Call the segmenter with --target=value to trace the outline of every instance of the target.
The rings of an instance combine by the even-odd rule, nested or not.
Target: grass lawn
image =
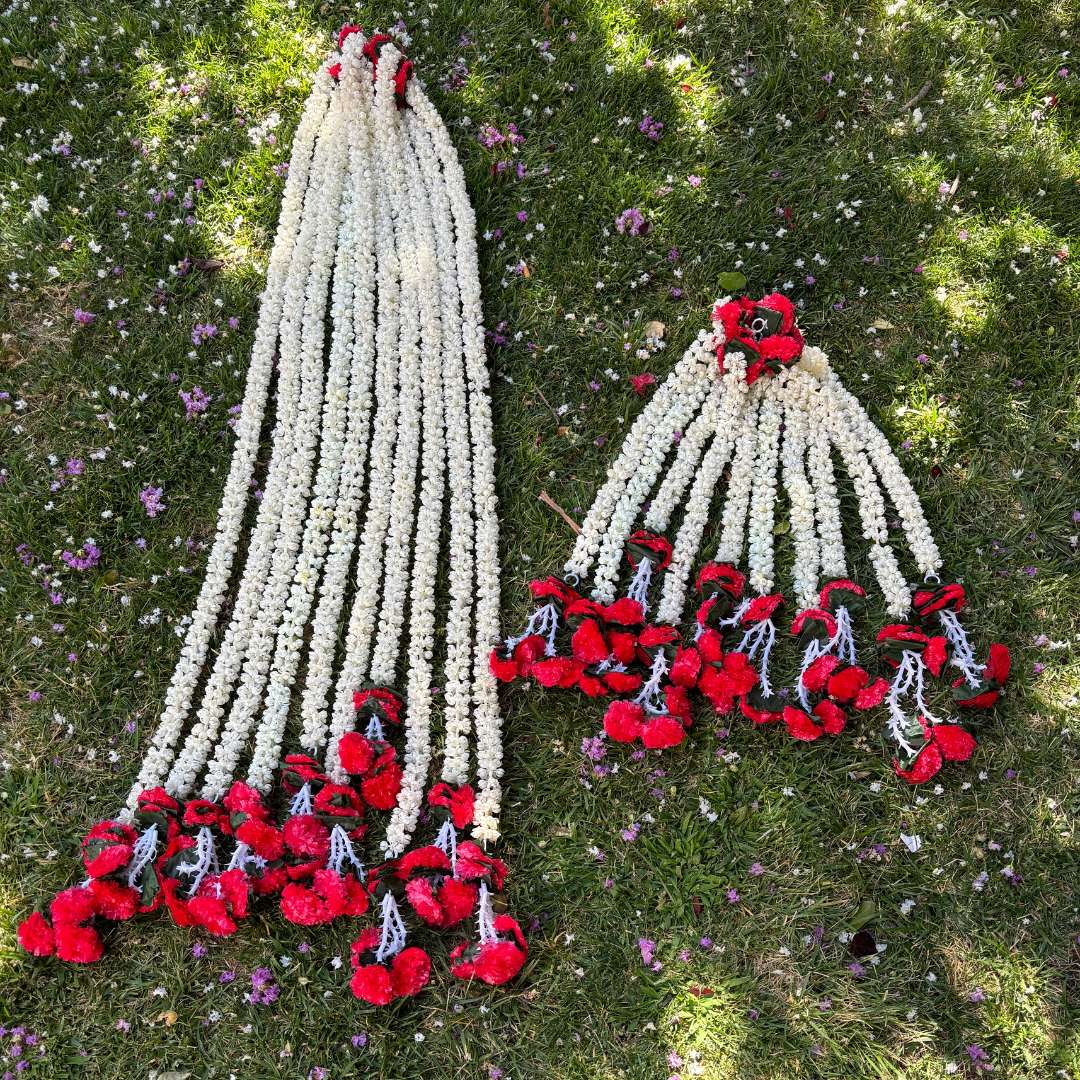
[[[1080,62],[1071,3],[773,2],[658,0],[478,0],[405,6],[175,0],[11,0],[0,22],[0,796],[0,1070],[21,1050],[30,1077],[632,1078],[1080,1076],[1080,951],[1077,736],[1080,491],[1077,358],[1080,353]],[[347,993],[348,925],[308,933],[261,913],[223,945],[152,920],[116,932],[106,959],[89,971],[30,961],[14,946],[15,921],[76,876],[77,838],[123,799],[154,724],[199,582],[232,443],[229,408],[238,404],[292,128],[331,31],[348,19],[379,27],[398,21],[463,157],[478,218],[498,436],[508,627],[523,619],[528,577],[560,567],[573,538],[540,491],[580,519],[639,402],[628,376],[665,373],[705,321],[721,273],[741,271],[753,296],[781,287],[801,305],[800,323],[890,437],[923,499],[947,563],[973,594],[973,635],[1013,645],[1016,675],[1005,704],[982,724],[976,757],[915,792],[894,780],[875,713],[829,745],[797,745],[780,731],[701,720],[685,746],[637,763],[616,749],[595,763],[581,749],[601,714],[564,695],[514,687],[504,698],[508,737],[505,843],[512,908],[532,924],[527,972],[504,992],[450,984],[440,948],[434,987],[418,1000],[378,1013]],[[267,967],[281,992],[273,1004],[246,1004],[252,972]],[[652,226],[644,236],[619,235],[614,220],[634,206]],[[642,354],[651,320],[666,324],[667,351]],[[62,559],[93,539],[98,563],[79,571]],[[190,420],[181,397],[198,385],[212,400]],[[878,947],[860,963],[849,939],[861,927]],[[156,517],[139,498],[147,488],[162,489]]]

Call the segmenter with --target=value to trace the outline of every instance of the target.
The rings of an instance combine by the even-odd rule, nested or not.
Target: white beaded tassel
[[[813,492],[804,469],[809,421],[805,386],[800,379],[790,378],[781,393],[783,412],[783,430],[781,454],[782,477],[787,497],[792,538],[794,546],[793,583],[796,600],[800,608],[813,606],[818,592],[819,546],[815,528],[815,505]]]
[[[818,400],[822,403],[821,416],[822,422],[827,425],[832,443],[838,451],[858,496],[860,518],[863,526],[863,537],[871,543],[869,555],[890,615],[901,617],[910,609],[911,593],[889,543],[884,499],[878,486],[877,478],[859,439],[849,427],[838,403],[829,396],[818,394]]]
[[[462,303],[462,330],[465,353],[472,463],[472,501],[475,524],[476,579],[476,607],[472,673],[477,792],[472,838],[481,844],[493,843],[499,838],[498,821],[501,804],[503,767],[502,724],[496,684],[487,659],[492,646],[500,640],[498,510],[495,488],[495,456],[488,375],[482,320],[474,211],[467,195],[464,174],[445,127],[431,103],[413,82],[408,85],[408,100],[432,138],[444,173],[454,221],[457,252],[457,271]]]
[[[616,505],[601,542],[593,575],[592,597],[600,602],[611,603],[616,597],[616,583],[622,564],[626,542],[632,532],[641,507],[654,485],[678,437],[701,406],[712,386],[711,378],[699,378],[691,383],[674,398],[671,409],[644,441],[638,463]],[[703,355],[705,351],[699,338],[691,347],[691,351]]]
[[[564,568],[564,573],[584,580],[600,551],[601,542],[617,505],[641,460],[646,448],[652,443],[658,430],[675,431],[670,415],[678,406],[688,388],[698,383],[708,372],[708,363],[716,360],[701,348],[712,339],[712,335],[703,330],[638,416],[624,440],[618,457],[609,469],[606,481],[598,493],[583,523],[571,556]]]
[[[191,791],[217,740],[220,723],[240,671],[257,614],[259,602],[269,574],[279,526],[286,475],[292,467],[296,447],[292,433],[301,399],[298,308],[302,307],[317,231],[312,212],[320,200],[330,161],[334,109],[332,104],[322,115],[298,235],[291,254],[282,303],[282,316],[278,330],[278,373],[274,435],[271,458],[229,622],[211,667],[193,727],[164,784],[169,791],[183,797]]]
[[[718,413],[725,394],[725,383],[719,379],[714,384],[704,401],[701,411],[689,425],[679,442],[675,460],[664,477],[656,494],[653,498],[644,519],[644,528],[661,534],[667,529],[672,515],[679,505],[700,464],[708,440],[715,432]]]
[[[435,233],[428,198],[415,155],[403,154],[407,194],[415,223],[415,254],[421,330],[422,432],[422,479],[415,533],[415,545],[409,608],[408,669],[406,691],[406,739],[401,790],[389,823],[383,847],[389,858],[402,854],[413,833],[423,800],[431,758],[432,669],[435,622],[435,593],[445,481],[445,448],[442,381],[442,336]],[[379,59],[391,73],[397,70],[397,54],[387,46]],[[378,95],[384,89],[381,83],[377,83],[377,109]]]
[[[456,264],[456,249],[450,199],[431,136],[413,108],[405,113],[410,141],[419,161],[434,221],[440,291],[443,346],[442,376],[446,427],[451,549],[449,563],[449,609],[447,615],[444,678],[444,734],[442,780],[457,786],[468,781],[470,761],[473,590],[475,586],[475,549],[472,504],[472,472],[460,294]]]
[[[849,427],[856,431],[901,518],[909,546],[920,570],[926,576],[932,576],[941,569],[942,560],[918,498],[897,457],[883,434],[873,423],[859,401],[839,381],[833,372],[823,385],[823,393],[831,393],[840,403]]]
[[[238,689],[203,785],[204,798],[219,798],[229,787],[255,721],[272,657],[274,640],[296,568],[311,489],[314,462],[316,454],[326,375],[324,356],[324,319],[329,300],[329,286],[338,236],[347,145],[343,125],[343,96],[339,87],[330,110],[329,161],[326,178],[316,210],[318,216],[317,233],[312,255],[312,265],[300,314],[301,394],[294,427],[294,453],[288,475],[281,478],[284,491],[280,509],[280,523],[272,554],[270,575],[260,595],[257,613],[252,626]],[[262,783],[269,784],[269,772],[261,774]]]
[[[390,517],[384,556],[383,593],[372,655],[370,678],[376,685],[394,685],[404,622],[413,532],[422,401],[420,344],[418,247],[422,241],[414,208],[406,201],[400,216],[408,222],[405,247],[399,241],[398,254],[401,265],[399,404],[397,444],[395,449]],[[390,164],[382,180],[390,192],[396,192],[399,200],[407,189],[408,180],[403,161],[407,151],[398,119],[393,77],[401,54],[391,45],[385,45],[376,68],[375,113],[380,141],[387,143],[384,164]]]
[[[380,355],[376,364],[376,304],[375,295],[377,230],[385,230],[389,222],[387,202],[378,198],[372,169],[373,135],[371,128],[371,68],[359,55],[363,42],[358,33],[346,39],[342,78],[350,82],[350,92],[357,94],[356,118],[349,125],[349,150],[351,197],[355,215],[352,251],[353,321],[352,365],[348,401],[348,421],[339,492],[334,508],[333,529],[312,625],[301,705],[301,747],[315,754],[325,745],[328,724],[327,697],[332,685],[339,622],[344,605],[348,573],[356,545],[359,515],[363,497],[368,441],[372,426],[372,372],[380,399],[393,392],[393,369],[397,354]],[[381,224],[376,225],[376,214],[382,215]]]
[[[719,562],[738,566],[743,554],[756,444],[756,428],[760,402],[760,389],[750,388],[741,416],[728,482],[721,524],[721,535],[715,558]]]
[[[746,404],[751,392],[746,387],[744,361],[729,358],[722,378],[726,390],[716,420],[713,440],[696,475],[688,498],[682,523],[674,541],[671,562],[664,575],[662,593],[657,616],[659,623],[675,625],[680,621],[691,571],[700,551],[702,539],[717,486],[734,449],[740,418],[746,414]]]
[[[763,595],[771,591],[774,584],[774,529],[781,408],[778,399],[787,372],[782,372],[769,381],[762,394],[754,459],[748,531],[748,583],[754,591]]]
[[[400,409],[398,379],[410,377],[401,373],[400,332],[403,263],[398,254],[411,245],[412,235],[399,192],[385,182],[393,165],[390,138],[384,126],[388,118],[373,109],[371,126],[375,177],[378,322],[375,339],[378,364],[375,419],[371,446],[367,507],[356,567],[355,592],[346,634],[343,663],[335,685],[326,752],[326,769],[337,783],[347,779],[338,759],[337,746],[341,736],[352,729],[354,718],[353,694],[368,675],[384,562],[385,541],[391,513],[395,449],[398,433]]]
[[[320,69],[296,131],[277,231],[268,264],[266,285],[263,294],[230,468],[218,515],[216,537],[208,558],[205,576],[184,640],[184,645],[165,697],[159,723],[128,798],[125,816],[129,816],[139,791],[161,784],[172,762],[223,605],[251,487],[274,362],[274,354],[283,314],[286,284],[300,232],[301,212],[312,174],[315,138],[326,116],[332,80]]]
[[[359,416],[350,415],[351,380],[359,379],[361,395],[371,380],[370,366],[353,372],[354,284],[357,251],[368,252],[362,241],[373,233],[370,224],[372,208],[369,192],[360,190],[358,203],[351,182],[344,187],[332,293],[333,334],[329,354],[326,389],[319,443],[319,465],[300,550],[283,619],[280,624],[267,689],[247,782],[261,791],[268,789],[281,755],[281,747],[306,627],[309,621],[316,588],[329,545],[335,505],[342,496],[341,492],[347,435],[352,427],[364,426]],[[359,76],[356,48],[359,43],[354,34],[346,42],[339,92],[343,101],[344,133],[352,150],[351,129],[366,133],[366,121],[358,88]]]

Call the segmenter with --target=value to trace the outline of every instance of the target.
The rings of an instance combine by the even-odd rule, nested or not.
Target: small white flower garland
[[[661,623],[677,624],[681,620],[689,576],[697,559],[715,489],[728,472],[716,560],[740,567],[745,553],[750,589],[762,595],[776,588],[774,564],[776,505],[781,482],[785,491],[795,555],[792,576],[796,600],[802,608],[814,604],[822,581],[846,575],[847,562],[832,453],[835,449],[856,491],[863,537],[870,542],[869,557],[891,615],[902,618],[910,609],[911,592],[888,539],[885,493],[896,507],[918,567],[928,577],[940,569],[941,559],[918,500],[887,440],[832,372],[823,351],[806,345],[798,363],[745,384],[745,355],[724,355],[724,375],[714,353],[725,341],[719,323],[713,333],[702,332],[635,421],[586,519],[565,570],[572,583],[592,573],[592,596],[604,602],[614,600],[625,544],[670,452],[672,431],[686,430],[642,523],[647,530],[666,530],[690,484],[656,616]]]

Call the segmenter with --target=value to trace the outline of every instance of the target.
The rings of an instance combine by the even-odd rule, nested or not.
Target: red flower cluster
[[[503,985],[517,975],[527,958],[528,950],[524,935],[518,922],[509,915],[501,914],[494,917],[492,925],[495,935],[494,940],[461,943],[450,954],[451,972],[455,977],[466,979],[477,978],[492,986]]]
[[[808,702],[810,694],[817,697],[817,702],[808,708],[784,707],[783,718],[788,731],[794,738],[804,741],[814,741],[824,734],[839,735],[846,727],[849,707],[861,711],[875,707],[883,701],[890,687],[884,678],[873,680],[861,666],[845,664],[836,656],[828,652],[814,660],[803,672],[800,681]]]
[[[626,595],[607,605],[583,596],[562,580],[550,577],[529,583],[533,597],[546,603],[532,615],[527,633],[512,642],[510,650],[495,648],[490,655],[490,671],[502,682],[531,677],[546,688],[575,689],[592,698],[633,693],[640,689],[657,648],[674,643],[678,635],[674,628],[651,625],[645,622],[643,602]],[[629,537],[627,559],[636,575],[641,573],[643,560],[648,560],[647,573],[642,579],[646,587],[650,577],[670,564],[671,545],[664,537],[642,531]]]
[[[431,968],[430,956],[422,949],[417,947],[404,948],[388,962],[378,962],[367,956],[373,954],[380,944],[380,930],[376,927],[368,927],[352,944],[351,961],[354,972],[349,985],[355,997],[373,1005],[386,1005],[399,998],[414,996],[420,992],[429,981]]]
[[[747,360],[746,381],[749,386],[764,375],[775,373],[794,364],[802,354],[805,340],[795,323],[795,310],[790,300],[777,292],[755,301],[745,296],[717,306],[712,315],[714,324],[724,332],[725,340],[718,349],[719,370],[724,371],[725,355],[743,353]]]
[[[413,63],[402,56],[393,80],[396,99],[399,108],[405,107],[406,86],[414,71]],[[363,46],[361,51],[371,64],[374,79],[377,69],[382,47],[386,44],[394,42],[390,35],[378,33],[372,36]],[[363,33],[362,27],[354,24],[345,24],[339,31],[337,37],[338,50],[342,49],[347,38],[355,33]],[[342,67],[340,60],[335,62],[327,67],[327,71],[336,81],[340,78]]]
[[[882,629],[877,636],[886,662],[896,670],[904,663],[906,652],[915,654],[928,673],[937,679],[950,664],[965,673],[949,681],[956,706],[970,710],[988,710],[997,703],[1010,674],[1011,654],[1006,646],[995,642],[989,647],[987,662],[982,665],[972,664],[974,654],[956,617],[966,604],[965,590],[958,584],[953,583],[916,590],[913,599],[913,609],[926,629],[942,629],[945,633],[932,633],[911,624],[893,624]],[[905,769],[898,760],[893,762],[897,775],[911,784],[924,782],[937,774],[946,761],[967,761],[976,746],[975,738],[959,725],[933,722],[922,714],[916,718],[924,740]]]

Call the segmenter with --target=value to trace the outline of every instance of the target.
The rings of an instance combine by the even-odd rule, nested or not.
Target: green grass
[[[516,687],[505,696],[509,752],[505,844],[512,908],[534,923],[527,972],[505,992],[437,983],[417,1002],[374,1013],[354,1001],[330,959],[347,951],[349,926],[305,934],[263,914],[197,961],[189,937],[157,920],[120,930],[105,961],[88,972],[28,961],[14,946],[14,925],[37,901],[71,881],[81,829],[114,808],[130,782],[178,652],[177,626],[194,601],[231,445],[226,409],[238,401],[281,184],[276,175],[320,52],[347,16],[373,28],[398,18],[389,6],[175,0],[159,5],[25,0],[0,21],[0,250],[6,280],[0,310],[0,588],[0,1021],[40,1032],[46,1050],[28,1076],[328,1076],[574,1078],[931,1077],[978,1074],[968,1046],[982,1047],[1000,1077],[1080,1076],[1077,810],[1077,520],[1080,161],[1075,43],[1076,7],[1064,3],[880,4],[470,0],[405,10],[413,55],[461,151],[479,220],[486,321],[509,341],[493,348],[508,626],[525,613],[525,580],[562,564],[572,538],[537,496],[543,488],[579,518],[637,406],[628,375],[665,372],[703,323],[721,272],[741,270],[756,295],[789,283],[803,326],[898,447],[954,572],[974,593],[973,633],[1014,645],[1017,675],[1004,706],[982,726],[976,758],[915,793],[893,780],[874,716],[829,746],[805,747],[737,721],[722,739],[703,721],[686,747],[591,778],[579,745],[599,716],[566,697]],[[487,124],[519,126],[525,178],[491,172],[498,157],[475,139]],[[863,924],[886,949],[859,979],[843,937]],[[269,965],[283,991],[273,1007],[244,1004],[251,970]],[[77,574],[57,557],[93,536],[104,553],[97,569]],[[201,421],[187,422],[177,393],[199,383],[214,399]],[[636,205],[653,225],[644,239],[617,235],[614,218]],[[639,361],[646,322],[666,323],[668,351]],[[245,129],[278,111],[277,145],[253,145]],[[150,520],[137,499],[145,485],[163,488],[167,511]],[[197,177],[206,179],[188,226],[178,205]],[[18,559],[20,543],[53,568],[43,581]],[[191,327],[212,320],[223,332],[194,349]],[[656,144],[636,128],[646,112],[666,125]],[[927,82],[918,129],[904,105]],[[641,939],[655,940],[659,972],[642,964]],[[71,457],[86,471],[49,490]],[[91,327],[73,323],[75,307],[97,313]],[[27,213],[38,193],[50,203],[41,219]],[[924,839],[910,855],[899,833]]]

